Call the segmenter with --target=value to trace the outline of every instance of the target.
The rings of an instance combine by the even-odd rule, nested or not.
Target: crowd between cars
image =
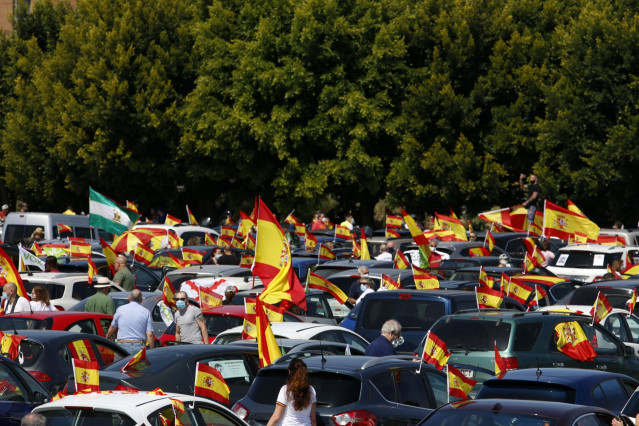
[[[186,223],[168,214],[136,225],[118,235],[91,226],[87,216],[21,212],[5,215],[0,260],[3,289],[0,320],[0,414],[4,425],[38,420],[48,425],[162,425],[166,424],[225,425],[319,424],[332,425],[635,425],[639,408],[639,319],[635,302],[639,285],[639,230],[600,229],[598,238],[567,241],[524,226],[494,222],[488,214],[483,232],[465,228],[453,215],[435,217],[440,222],[421,224],[405,212],[386,216],[384,229],[357,228],[351,215],[336,225],[320,212],[306,224],[291,214],[280,222],[258,213],[234,215],[229,211],[220,225],[194,222],[189,209]],[[282,235],[273,244],[258,235]],[[264,256],[265,246],[278,255]]]

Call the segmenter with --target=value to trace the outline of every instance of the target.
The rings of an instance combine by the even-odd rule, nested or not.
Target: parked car
[[[63,330],[67,331],[94,334],[101,336],[105,336],[112,321],[112,315],[89,312],[51,311],[38,311],[34,312],[25,312],[6,314],[0,316],[0,330],[4,332],[11,332],[18,329],[43,330]]]
[[[262,285],[260,278],[254,278],[250,269],[234,265],[194,265],[179,269],[171,270],[166,274],[172,284],[177,288],[185,281],[197,279],[201,278],[242,277],[245,284],[243,286],[234,280],[234,285],[240,289],[248,289]],[[162,292],[162,286],[159,286],[157,291]]]
[[[175,411],[170,399],[176,399],[183,402],[185,413],[177,412],[178,420],[184,425],[204,426],[213,425],[248,426],[226,407],[207,399],[190,395],[171,393],[160,395],[143,392],[133,393],[122,391],[115,391],[109,394],[89,393],[66,396],[58,400],[40,406],[34,412],[41,414],[45,417],[47,425],[102,425],[133,426],[141,425],[148,426],[157,426],[165,424],[175,424]]]
[[[198,237],[201,244],[205,241],[205,235],[208,233],[212,235],[219,235],[216,231],[210,228],[185,224],[180,224],[172,225],[152,223],[141,223],[133,226],[132,230],[147,229],[158,231],[160,230],[166,232],[173,231],[181,241],[181,245],[185,246],[188,245],[192,237]]]
[[[276,338],[315,340],[344,343],[359,350],[365,351],[369,344],[367,340],[355,333],[342,327],[328,325],[304,323],[283,322],[281,323],[272,323],[271,327]],[[213,344],[216,345],[225,345],[242,339],[242,327],[236,327],[219,334]]]
[[[89,240],[98,240],[98,229],[90,227],[88,216],[76,215],[67,215],[56,213],[34,212],[10,212],[4,221],[2,238],[5,243],[13,243],[11,244],[23,243],[29,239],[37,227],[41,227],[44,232],[44,240],[51,240],[59,237],[58,232],[58,224],[62,224],[70,226],[72,230],[71,236],[80,237]]]
[[[301,356],[305,357],[322,354],[327,355],[356,355],[364,355],[365,351],[349,345],[345,343],[316,340],[294,339],[281,339],[277,338],[277,343],[283,356],[293,356],[297,357]],[[233,345],[238,345],[255,348],[257,349],[257,341],[254,339],[248,339],[246,340],[240,340],[233,342]]]
[[[48,391],[33,377],[25,370],[16,363],[3,356],[0,356],[0,387],[2,391],[0,395],[0,421],[3,425],[12,426],[17,426],[21,424],[21,419],[36,407],[42,404],[51,397]]]
[[[46,288],[49,293],[51,304],[61,310],[69,309],[79,302],[91,296],[96,293],[95,287],[88,285],[88,275],[80,273],[21,272],[20,275],[27,293],[31,292],[35,285],[41,285]],[[111,281],[111,291],[123,291],[124,289]]]
[[[152,269],[139,262],[135,262],[131,260],[127,260],[127,265],[134,276],[136,287],[142,291],[155,291],[160,282],[161,271],[156,269]],[[67,273],[88,273],[88,260],[85,258],[63,256],[58,258],[58,268],[60,272]],[[96,267],[98,275],[112,279],[114,275],[110,269],[106,259],[103,255],[97,255],[93,254],[92,260]]]
[[[26,337],[20,341],[18,358],[15,360],[34,377],[48,390],[54,395],[65,386],[68,378],[73,376],[71,361],[74,351],[79,347],[85,346],[93,356],[88,357],[98,362],[101,368],[107,366],[123,358],[128,358],[127,352],[115,343],[103,337],[91,334],[49,330],[17,330],[17,335]]]
[[[346,260],[340,259],[328,261],[317,266],[315,273],[323,277],[327,278],[332,275],[341,271],[356,269],[361,266],[365,266],[369,268],[393,268],[393,261],[382,261],[373,259],[369,260],[359,260],[350,258]]]
[[[506,425],[581,426],[599,426],[610,425],[615,414],[602,408],[557,402],[498,399],[483,399],[478,400],[454,402],[446,405],[435,411],[418,424],[421,426],[450,426],[473,425]]]
[[[316,391],[317,396],[316,419],[318,425],[356,425],[375,424],[402,425],[413,424],[421,419],[435,408],[446,403],[448,399],[445,373],[424,364],[418,374],[419,364],[411,359],[398,359],[394,357],[313,356],[303,360],[308,368],[309,381]],[[266,424],[274,409],[278,390],[285,384],[288,373],[288,359],[283,359],[260,370],[247,395],[233,406],[233,410],[240,418],[258,424]]]
[[[499,266],[499,256],[478,256],[480,257],[458,258],[444,260],[435,265],[430,271],[445,278],[448,281],[455,271],[467,268],[483,266],[485,268],[489,266]]]
[[[620,413],[625,403],[639,385],[639,381],[623,374],[604,371],[570,368],[527,368],[509,371],[499,377],[495,377],[485,380],[475,399],[499,398],[563,402],[567,403],[600,407],[610,410],[616,414]]]
[[[633,246],[626,246],[591,244],[573,244],[560,249],[558,254],[549,264],[547,269],[558,276],[580,281],[585,282],[591,282],[607,273],[607,269],[614,259],[621,259],[625,268],[627,257],[639,257],[639,247]]]
[[[194,389],[196,362],[205,363],[218,369],[222,375],[230,389],[230,405],[245,395],[259,368],[259,359],[257,350],[246,346],[228,345],[219,346],[213,345],[177,345],[149,350],[145,353],[149,365],[137,371],[120,371],[132,357],[127,357],[101,370],[99,378],[101,390],[111,390],[118,386],[132,390],[149,391],[159,387],[166,392],[174,392],[193,395]],[[72,389],[74,385],[71,380],[68,387]]]

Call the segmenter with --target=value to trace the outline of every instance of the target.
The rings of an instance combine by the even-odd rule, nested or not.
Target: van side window
[[[90,228],[86,227],[79,227],[75,226],[74,229],[75,236],[87,239],[91,239],[91,235]]]

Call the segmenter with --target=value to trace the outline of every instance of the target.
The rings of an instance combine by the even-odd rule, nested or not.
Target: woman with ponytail
[[[289,365],[289,373],[286,384],[280,389],[277,400],[275,410],[269,421],[267,426],[273,426],[277,425],[286,426],[316,426],[316,394],[314,388],[310,386],[307,372],[307,368],[304,362],[299,359],[293,359]]]

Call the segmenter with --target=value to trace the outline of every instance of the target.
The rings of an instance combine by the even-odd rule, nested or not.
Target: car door
[[[632,375],[634,375],[626,371],[626,366],[625,347],[619,339],[605,329],[600,325],[582,321],[580,324],[594,349],[597,355],[593,361],[584,361],[579,368],[589,368],[604,371],[609,371]]]
[[[242,352],[226,353],[218,355],[200,357],[197,362],[204,363],[215,368],[220,372],[230,389],[229,399],[231,407],[234,402],[245,396],[254,379],[259,366],[254,358]],[[193,365],[193,372],[197,368]]]
[[[30,412],[36,406],[31,401],[31,394],[26,386],[6,364],[0,362],[0,424],[5,425],[20,425],[21,418]],[[40,402],[44,402],[44,397],[42,397]]]
[[[421,419],[431,412],[437,405],[434,399],[432,391],[429,387],[429,383],[416,367],[414,368],[407,368],[395,369],[391,371],[391,379],[394,381],[396,402],[398,410],[397,417],[406,421],[417,421]]]
[[[95,352],[101,367],[102,368],[106,367],[122,359],[131,357],[131,355],[127,353],[116,345],[111,343],[98,340],[92,339],[92,344],[93,342]]]

